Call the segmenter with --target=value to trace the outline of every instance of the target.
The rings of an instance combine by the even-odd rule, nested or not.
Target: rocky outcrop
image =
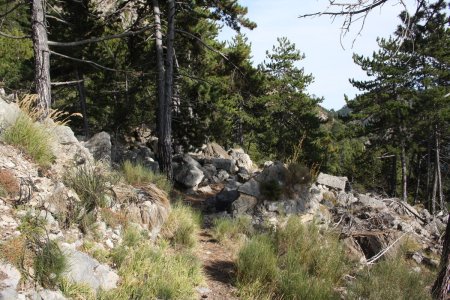
[[[95,159],[100,161],[104,161],[110,163],[111,161],[111,151],[112,147],[111,140],[111,136],[105,132],[101,132],[96,134],[83,144],[92,154]]]
[[[334,189],[338,191],[342,191],[345,190],[348,179],[345,177],[338,177],[323,173],[319,173],[317,180],[317,184],[323,185],[329,188],[330,188]]]

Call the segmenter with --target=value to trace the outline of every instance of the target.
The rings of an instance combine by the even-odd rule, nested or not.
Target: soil
[[[206,281],[204,286],[198,287],[199,299],[228,300],[240,299],[236,296],[237,290],[233,283],[236,271],[234,262],[231,251],[222,245],[213,237],[210,225],[206,221],[198,236],[198,256],[202,263]],[[189,202],[194,207],[203,211],[206,220],[208,213],[204,211],[204,202],[207,198],[215,195],[223,188],[223,184],[211,185],[212,193],[200,195],[184,195],[185,201]]]

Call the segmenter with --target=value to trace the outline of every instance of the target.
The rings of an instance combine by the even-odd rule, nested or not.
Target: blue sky
[[[266,50],[271,50],[276,41],[276,37],[287,36],[290,41],[295,43],[298,49],[306,55],[305,59],[299,63],[299,67],[303,67],[307,73],[312,73],[315,78],[314,83],[309,86],[308,92],[319,97],[324,97],[322,104],[325,108],[337,110],[345,104],[344,93],[352,98],[358,91],[352,87],[348,80],[350,78],[361,79],[365,78],[365,73],[353,63],[352,57],[353,53],[369,55],[378,48],[376,42],[376,37],[387,37],[394,32],[399,22],[398,15],[403,7],[395,0],[390,1],[382,7],[371,12],[360,35],[357,36],[360,24],[355,24],[352,29],[343,40],[344,51],[340,42],[340,29],[343,19],[337,19],[333,22],[328,16],[300,19],[299,15],[324,10],[327,6],[329,0],[239,0],[242,5],[248,7],[248,17],[259,26],[252,31],[243,30],[252,45],[253,63],[258,64],[264,60]],[[219,37],[224,40],[229,40],[234,34],[230,29],[224,28]],[[406,0],[412,8],[415,0]],[[347,0],[352,3],[357,0]],[[353,47],[352,42],[357,37]]]

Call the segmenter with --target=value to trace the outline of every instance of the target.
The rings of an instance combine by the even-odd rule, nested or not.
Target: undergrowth
[[[252,236],[255,232],[252,222],[251,218],[247,216],[239,216],[236,218],[218,218],[214,219],[213,224],[213,230],[212,228],[214,238],[218,240],[221,244],[226,244],[229,242],[234,243],[239,240],[243,237],[248,237]]]
[[[127,254],[123,259],[118,271],[121,278],[121,282],[118,288],[107,292],[100,292],[98,299],[196,299],[196,294],[194,287],[199,285],[203,280],[203,276],[201,270],[201,265],[197,258],[189,252],[184,251],[180,252],[171,252],[163,247],[152,246],[144,242],[142,242],[132,248],[129,248]]]
[[[137,186],[152,183],[169,194],[172,189],[172,185],[163,174],[159,174],[155,173],[151,170],[143,165],[139,163],[133,163],[127,160],[123,163],[122,167],[122,171],[125,179],[129,184]]]
[[[35,123],[32,119],[24,114],[21,114],[11,126],[6,129],[2,135],[2,139],[7,143],[17,147],[24,151],[27,154],[38,164],[43,167],[49,167],[55,158],[51,147],[52,137],[50,131],[43,125],[39,123]]]
[[[201,214],[197,211],[196,211],[191,207],[184,204],[180,201],[174,204],[167,220],[162,230],[163,236],[171,241],[172,244],[177,247],[192,248],[196,246],[197,239],[197,235],[200,229],[201,221]]]

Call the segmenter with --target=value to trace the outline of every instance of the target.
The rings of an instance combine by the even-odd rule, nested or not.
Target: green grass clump
[[[196,246],[197,239],[197,235],[200,229],[201,221],[201,214],[193,209],[192,207],[186,205],[181,202],[177,202],[173,207],[167,220],[162,230],[164,236],[170,240],[173,245],[177,247],[192,248]]]
[[[68,280],[64,278],[63,277],[58,285],[59,290],[60,289],[64,296],[65,296],[70,299],[77,300],[92,300],[96,299],[95,291],[89,286],[86,284],[77,283],[71,282]]]
[[[47,241],[41,245],[36,252],[36,256],[34,259],[34,268],[36,280],[44,287],[53,287],[57,285],[61,279],[63,274],[68,267],[67,259],[64,254],[59,247],[56,242],[52,241]]]
[[[64,180],[65,184],[74,190],[79,197],[86,212],[90,212],[99,207],[102,208],[107,206],[107,196],[109,192],[110,185],[118,180],[113,175],[108,173],[100,167],[87,165],[81,165],[71,170],[65,175]]]
[[[277,265],[277,256],[275,247],[272,238],[267,235],[255,235],[240,251],[236,262],[237,268],[237,285],[243,293],[249,294],[250,291],[259,291],[261,288],[268,292],[272,291],[275,289],[279,271]]]
[[[254,236],[239,252],[237,262],[237,284],[241,294],[244,298],[257,299],[265,298],[300,299],[335,299],[340,297],[333,289],[340,286],[343,275],[349,270],[349,261],[346,257],[343,246],[339,241],[337,236],[331,233],[321,233],[315,225],[304,226],[298,217],[291,217],[285,227],[270,235]]]
[[[251,218],[247,216],[239,216],[235,219],[227,218],[220,218],[214,219],[213,224],[213,237],[223,244],[229,241],[233,242],[239,239],[241,234],[251,238],[255,231],[252,222]]]
[[[172,185],[163,174],[157,174],[151,171],[150,169],[139,163],[135,164],[127,160],[123,163],[122,170],[125,179],[129,184],[138,186],[150,183],[154,183],[157,187],[163,190],[168,193],[170,193],[172,189]]]
[[[401,257],[396,257],[384,260],[376,264],[371,267],[367,267],[357,276],[357,280],[350,286],[349,293],[349,299],[366,299],[370,300],[381,299],[410,299],[415,300],[432,299],[430,294],[426,288],[427,284],[432,284],[432,280],[434,280],[435,276],[428,276],[428,283],[424,275],[413,271]]]
[[[121,280],[119,287],[109,292],[101,292],[98,299],[196,299],[197,294],[194,288],[204,281],[201,269],[201,264],[195,256],[188,252],[174,253],[164,251],[164,249],[149,245],[144,242],[139,245],[129,249],[128,254],[120,266],[119,273]]]
[[[41,124],[33,122],[33,120],[24,114],[21,114],[13,124],[4,131],[2,138],[6,143],[16,146],[24,151],[38,164],[43,167],[49,167],[55,159],[51,146],[51,133]]]

